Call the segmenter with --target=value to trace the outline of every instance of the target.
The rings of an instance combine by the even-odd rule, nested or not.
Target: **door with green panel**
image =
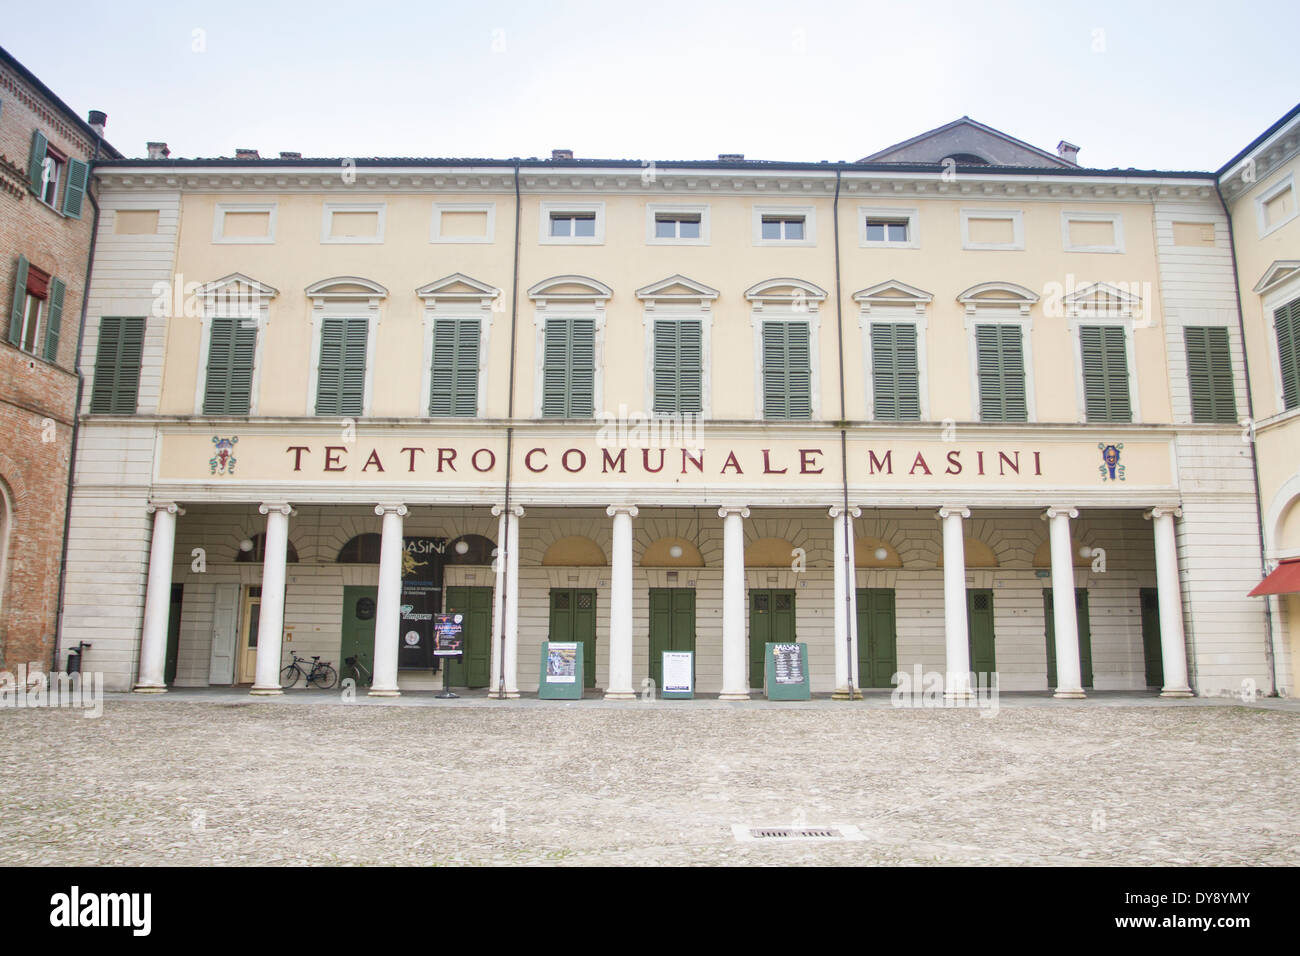
[[[967,593],[968,609],[968,635],[971,671],[977,674],[988,674],[996,671],[993,589],[968,589]]]
[[[550,624],[548,640],[556,642],[576,641],[583,644],[584,670],[584,688],[595,688],[596,658],[596,593],[594,589],[552,588],[550,592]]]
[[[791,589],[751,589],[749,593],[750,607],[750,651],[749,684],[751,688],[763,688],[765,668],[765,644],[769,642],[780,643],[793,643],[797,641],[795,621],[795,591]]]
[[[493,587],[452,586],[446,589],[446,612],[463,614],[462,631],[464,654],[461,658],[447,658],[448,685],[476,688],[490,685],[490,660],[493,602]]]
[[[343,610],[341,626],[341,643],[339,660],[335,662],[341,678],[352,677],[352,668],[346,664],[348,658],[355,656],[366,672],[373,674],[373,660],[377,588],[372,586],[344,586],[343,591]],[[361,681],[367,680],[363,672]]]
[[[695,651],[695,591],[691,588],[650,588],[649,593],[649,675],[656,689],[662,689],[662,653],[669,651]]]
[[[1163,687],[1164,683],[1162,648],[1160,637],[1160,626],[1158,596],[1156,588],[1141,588],[1140,592],[1141,626],[1145,665],[1145,679],[1147,687]]]
[[[895,593],[893,588],[860,588],[856,591],[859,686],[865,688],[885,688],[893,686],[891,679],[897,670]]]
[[[1079,588],[1075,591],[1081,679],[1082,687],[1089,688],[1093,686],[1093,675],[1090,640],[1090,630],[1087,589]],[[1057,678],[1054,609],[1054,596],[1052,588],[1044,588],[1043,593],[1047,650],[1047,663],[1048,689],[1057,688]]]

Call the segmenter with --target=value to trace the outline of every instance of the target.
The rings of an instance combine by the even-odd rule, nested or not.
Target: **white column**
[[[518,556],[519,520],[526,513],[522,506],[512,505],[508,514],[501,505],[493,506],[492,513],[499,517],[498,548],[496,567],[495,609],[493,627],[492,668],[489,685],[494,696],[516,698],[520,696],[517,685],[519,574]],[[504,642],[504,669],[501,662]],[[504,671],[504,689],[502,685]]]
[[[1156,559],[1156,570],[1164,682],[1161,697],[1193,697],[1188,681],[1183,620],[1174,519],[1182,515],[1181,509],[1176,507],[1156,507],[1143,516],[1153,521]]]
[[[1057,686],[1054,696],[1058,698],[1085,698],[1081,683],[1081,669],[1074,578],[1073,557],[1069,521],[1078,517],[1078,510],[1071,507],[1052,506],[1045,511],[1049,525]]]
[[[404,546],[403,537],[403,518],[409,511],[403,503],[384,503],[375,506],[375,514],[382,516],[379,576],[375,618],[373,669],[372,685],[368,695],[380,697],[395,697],[401,695],[397,685],[398,656],[401,633],[401,601]]]
[[[946,669],[945,698],[970,698],[970,667],[964,551],[963,519],[970,517],[970,510],[964,507],[944,506],[937,514],[943,522],[943,535]]]
[[[170,610],[176,515],[185,513],[176,502],[150,502],[146,509],[154,515],[140,653],[138,680],[133,690],[140,693],[162,693],[166,691],[164,675],[169,614]]]
[[[855,607],[855,591],[852,519],[861,516],[860,508],[850,507],[846,517],[845,507],[838,505],[828,509],[833,522],[834,587],[833,598],[835,685],[832,699],[850,699],[849,685],[851,680],[854,698],[861,698],[857,669],[858,641]]]
[[[609,673],[605,699],[628,700],[637,699],[632,684],[633,632],[633,535],[632,519],[639,513],[635,505],[610,505],[606,513],[613,518],[610,599]]]
[[[743,506],[719,507],[718,516],[724,519],[723,644],[722,690],[718,698],[722,700],[748,700],[750,695],[746,674],[747,649],[746,645],[744,547],[743,519],[749,516],[749,509]]]
[[[250,692],[255,695],[277,695],[282,693],[279,680],[283,631],[288,533],[288,519],[293,510],[288,503],[277,502],[259,504],[259,512],[267,516],[267,524],[264,539],[264,552],[261,600],[254,686]]]

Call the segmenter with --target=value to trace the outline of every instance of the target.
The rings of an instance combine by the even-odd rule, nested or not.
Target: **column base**
[[[603,694],[603,699],[608,700],[636,700],[639,696],[631,690],[622,691],[608,690]]]
[[[390,698],[399,697],[402,693],[397,689],[372,689],[368,692],[368,696]]]
[[[844,700],[851,699],[847,688],[838,688],[831,695],[833,700]],[[858,700],[864,699],[862,693],[855,688],[852,694],[852,700]]]
[[[1168,689],[1162,690],[1159,696],[1165,698],[1190,698],[1195,696],[1189,687],[1184,689]]]
[[[1076,691],[1072,690],[1062,690],[1058,689],[1053,696],[1057,699],[1086,699],[1086,694],[1081,690]]]
[[[133,693],[148,694],[160,694],[168,692],[166,686],[162,685],[154,685],[138,684],[133,687]]]
[[[284,694],[282,688],[278,687],[263,687],[253,686],[250,691],[250,695],[263,696],[275,696]]]
[[[747,692],[729,692],[725,691],[719,694],[718,699],[724,701],[746,701],[751,699]]]

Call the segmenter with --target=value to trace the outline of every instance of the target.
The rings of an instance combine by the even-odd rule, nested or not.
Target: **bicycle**
[[[327,662],[322,663],[319,656],[312,656],[309,670],[304,669],[309,662],[290,651],[292,661],[280,671],[280,685],[286,688],[295,686],[300,677],[305,677],[307,686],[314,685],[322,689],[328,689],[334,686],[338,679],[337,671]]]
[[[352,656],[345,659],[344,664],[351,672],[351,677],[355,682],[357,686],[371,686],[373,675],[361,662],[358,656]]]

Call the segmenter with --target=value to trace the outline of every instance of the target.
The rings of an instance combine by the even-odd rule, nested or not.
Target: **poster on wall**
[[[458,657],[463,655],[463,629],[464,615],[458,612],[435,614],[434,637],[434,656],[439,657]]]
[[[666,699],[693,699],[693,671],[694,653],[687,651],[664,651],[662,655],[662,683],[661,696]]]
[[[766,643],[765,648],[765,690],[769,700],[806,700],[811,698],[807,659],[807,645],[803,643]]]
[[[403,539],[401,612],[398,666],[403,669],[438,669],[438,661],[434,651],[435,636],[434,631],[435,619],[441,610],[441,596],[446,540],[440,537],[407,537]]]
[[[540,699],[581,699],[583,692],[583,649],[580,642],[544,642],[542,646],[541,676],[538,693]]]

